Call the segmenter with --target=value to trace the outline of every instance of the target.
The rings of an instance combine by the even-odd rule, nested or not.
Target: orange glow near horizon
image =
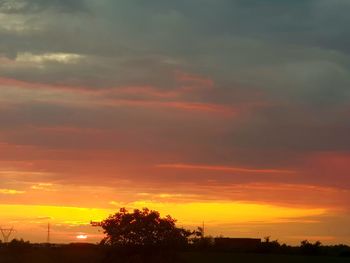
[[[310,218],[321,216],[328,212],[322,208],[313,209],[284,207],[251,203],[225,202],[221,203],[217,202],[171,203],[165,203],[139,200],[128,204],[128,209],[147,207],[159,211],[162,216],[169,214],[178,220],[178,225],[194,229],[204,221],[211,233],[218,234],[215,230],[218,227],[226,225],[236,225],[243,224],[247,225],[262,224],[284,224],[290,222],[311,222]],[[74,231],[78,229],[84,229],[85,234],[80,234],[75,237],[82,240],[87,238],[89,233],[94,235],[96,229],[90,226],[90,221],[100,221],[114,213],[119,209],[101,209],[70,207],[48,206],[18,205],[0,205],[0,210],[4,211],[0,216],[0,222],[4,222],[15,225],[19,236],[23,235],[30,229],[42,229],[40,235],[35,237],[30,237],[35,241],[40,241],[40,237],[46,232],[43,227],[47,221],[51,222],[53,232],[52,237],[54,240],[55,236],[55,229],[60,228],[62,232],[68,231]],[[70,240],[58,235],[55,240],[58,242],[69,242]],[[249,236],[254,236],[258,233],[251,232]],[[94,241],[98,241],[95,235]],[[13,220],[8,221],[9,217]],[[97,238],[101,238],[100,234]]]

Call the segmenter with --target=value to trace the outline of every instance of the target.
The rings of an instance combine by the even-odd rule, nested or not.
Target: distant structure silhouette
[[[15,229],[13,227],[9,228],[4,228],[0,227],[0,230],[3,237],[4,243],[8,243],[9,239],[11,235],[11,234],[15,232]]]
[[[51,230],[50,227],[50,223],[48,223],[47,228],[47,242],[49,245],[50,241],[50,233],[51,235],[50,230]]]
[[[202,229],[203,235],[202,233],[204,239],[205,235],[205,229],[204,220],[202,223]]]
[[[101,222],[94,221],[90,221],[90,225],[94,227],[100,227],[101,226]]]

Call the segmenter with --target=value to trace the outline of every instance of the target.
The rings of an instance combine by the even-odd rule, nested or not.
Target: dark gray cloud
[[[291,151],[307,152],[328,151],[346,151],[350,149],[350,141],[347,135],[350,131],[350,125],[344,120],[348,117],[348,113],[340,109],[315,109],[311,107],[300,104],[291,106],[275,106],[263,109],[256,113],[254,117],[245,120],[241,123],[237,123],[231,137],[234,145],[256,149],[269,149],[282,150],[287,149]]]
[[[36,13],[45,11],[49,10],[61,12],[67,12],[71,13],[87,11],[87,6],[85,0],[76,0],[72,1],[68,0],[0,0],[0,12],[11,14],[25,14]]]
[[[17,88],[22,84],[1,84],[0,97],[6,106],[0,113],[0,121],[8,125],[1,128],[4,141],[49,149],[81,149],[128,150],[145,153],[149,148],[157,150],[166,162],[183,162],[266,167],[298,167],[304,157],[318,151],[350,152],[350,141],[346,139],[350,129],[348,123],[350,91],[350,66],[348,29],[350,5],[347,0],[266,1],[216,0],[144,1],[140,0],[98,1],[0,1],[0,77],[27,82],[27,87]],[[225,118],[218,113],[197,113],[158,105],[166,102],[197,103],[237,109],[237,115]],[[133,94],[108,93],[108,89],[113,87],[117,90],[134,87],[151,87],[151,95],[136,90]],[[178,80],[179,72],[191,77],[212,80],[212,87]],[[81,132],[46,133],[38,128],[56,127],[67,126],[85,130]],[[126,100],[129,104],[117,107],[104,104],[108,100]],[[100,129],[106,137],[97,139],[88,130]],[[107,90],[106,94],[86,97],[86,92]],[[234,174],[222,176],[223,181],[235,181]],[[306,182],[304,178],[285,178],[281,180]],[[156,106],[139,106],[145,101]],[[74,89],[84,89],[85,93],[74,93]],[[9,129],[19,129],[15,134],[8,133]],[[36,90],[43,82],[48,86]],[[15,91],[9,95],[8,87]],[[173,97],[165,96],[173,91]]]

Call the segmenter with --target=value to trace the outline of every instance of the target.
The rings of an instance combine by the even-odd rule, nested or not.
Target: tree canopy
[[[189,238],[194,232],[181,228],[176,227],[176,220],[169,215],[162,218],[158,212],[145,208],[141,210],[136,209],[129,213],[127,209],[123,208],[120,211],[110,216],[101,222],[100,225],[107,236],[101,241],[106,244],[118,246],[163,246],[167,247],[180,246],[187,244]]]

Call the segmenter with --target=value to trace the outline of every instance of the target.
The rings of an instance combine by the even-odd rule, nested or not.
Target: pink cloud
[[[106,99],[96,103],[100,105],[113,106],[127,106],[149,108],[163,108],[176,109],[186,111],[198,112],[217,113],[222,114],[222,116],[232,116],[236,115],[239,111],[239,109],[234,107],[226,106],[218,104],[206,103],[202,103],[186,101],[167,101],[145,100],[121,99]]]
[[[286,174],[284,173],[292,174],[296,172],[291,170],[271,169],[259,169],[249,168],[239,167],[225,166],[207,165],[185,164],[160,164],[155,167],[163,168],[178,169],[202,170],[230,172],[234,172],[253,173],[257,173],[282,174]]]
[[[305,177],[311,180],[315,180],[321,184],[342,186],[343,187],[350,187],[350,180],[349,176],[350,172],[350,153],[346,152],[317,152],[307,156],[305,161],[304,170]]]

